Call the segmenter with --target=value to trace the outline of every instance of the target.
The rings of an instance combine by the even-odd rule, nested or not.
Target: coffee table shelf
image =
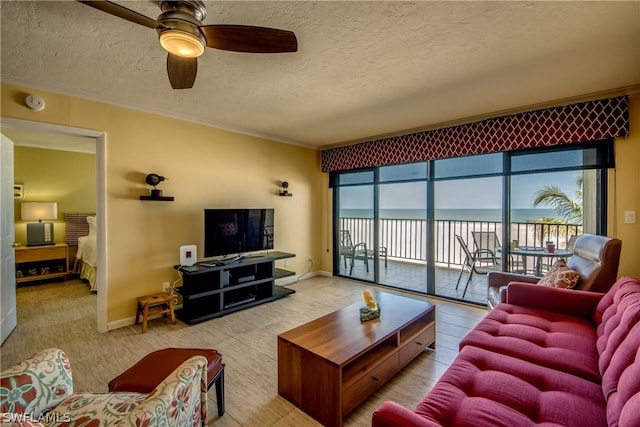
[[[423,300],[380,292],[374,295],[382,308],[381,318],[361,323],[358,312],[363,303],[356,303],[286,332],[278,336],[278,393],[325,426],[341,426],[344,418],[426,348],[435,348],[435,306]]]

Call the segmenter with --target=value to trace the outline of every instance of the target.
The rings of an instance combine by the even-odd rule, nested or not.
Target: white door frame
[[[99,332],[108,332],[107,305],[107,245],[106,178],[106,134],[101,131],[51,124],[11,118],[1,117],[1,127],[34,130],[96,138],[96,188],[97,240],[97,275],[96,279],[97,299],[97,328]]]
[[[1,258],[0,265],[0,342],[3,344],[17,326],[16,301],[15,251],[14,232],[14,193],[13,186],[14,180],[13,163],[13,142],[3,134],[0,134],[0,183],[2,187],[0,201],[3,206],[0,227],[0,254]]]

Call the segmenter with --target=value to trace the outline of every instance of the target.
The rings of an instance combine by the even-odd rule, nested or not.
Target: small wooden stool
[[[154,294],[137,297],[137,310],[136,314],[135,325],[139,324],[140,313],[143,315],[142,328],[142,333],[145,333],[147,328],[147,322],[150,314],[154,315],[161,314],[170,314],[172,323],[176,325],[176,319],[174,309],[174,296],[166,292],[163,292]]]

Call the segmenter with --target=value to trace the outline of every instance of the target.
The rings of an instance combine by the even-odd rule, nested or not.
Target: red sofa
[[[605,294],[539,286],[522,283],[510,283],[507,288],[506,303],[499,304],[460,342],[460,353],[429,394],[411,411],[391,401],[384,402],[373,414],[372,425],[376,427],[403,426],[531,426],[535,425],[640,427],[640,280],[624,276]]]

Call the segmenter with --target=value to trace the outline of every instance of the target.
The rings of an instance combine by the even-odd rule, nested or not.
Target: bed
[[[77,250],[73,269],[73,273],[79,274],[80,278],[88,282],[91,291],[96,293],[97,251],[96,228],[96,218],[94,214],[65,214],[66,230],[66,243],[71,246],[77,246]]]

